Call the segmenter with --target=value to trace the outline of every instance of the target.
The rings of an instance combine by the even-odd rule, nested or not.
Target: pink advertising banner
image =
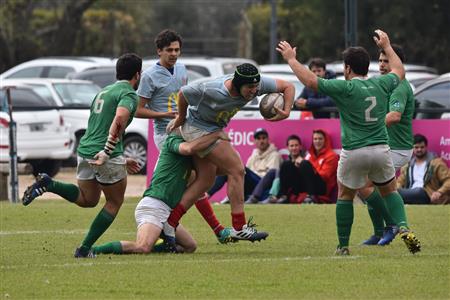
[[[260,127],[264,128],[268,131],[270,140],[280,149],[285,148],[286,138],[292,134],[296,134],[302,139],[302,143],[306,149],[311,145],[312,130],[322,128],[330,134],[333,148],[338,151],[341,149],[340,132],[340,128],[339,119],[318,119],[316,120],[286,120],[279,122],[270,122],[262,120],[233,120],[226,129],[231,139],[234,146],[240,154],[244,165],[254,148],[253,139],[253,132]],[[413,132],[422,134],[426,136],[428,140],[428,149],[443,158],[450,167],[450,120],[413,120]],[[149,130],[147,166],[147,183],[150,181],[153,169],[156,163],[158,156],[158,151],[153,141],[153,127],[150,120]],[[220,200],[225,195],[223,189],[213,200]]]

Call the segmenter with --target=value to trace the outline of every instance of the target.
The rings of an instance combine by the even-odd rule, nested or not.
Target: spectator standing
[[[398,179],[397,186],[405,204],[446,204],[450,203],[450,173],[449,169],[443,160],[427,150],[427,146],[428,142],[425,136],[417,133],[414,137],[414,146],[413,150],[414,156],[408,164],[401,169],[401,173]]]

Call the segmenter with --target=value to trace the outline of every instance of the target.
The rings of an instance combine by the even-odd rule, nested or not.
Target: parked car
[[[224,75],[233,73],[238,65],[245,63],[250,63],[258,67],[259,67],[257,63],[251,59],[228,57],[185,57],[183,56],[178,59],[178,62],[185,65],[188,70],[194,71],[206,77],[216,77]],[[148,59],[144,60],[144,64],[152,64],[157,62],[157,58],[153,59]]]
[[[60,168],[62,160],[67,159],[71,154],[71,139],[69,127],[64,121],[64,117],[53,107],[57,104],[50,99],[46,99],[39,96],[32,88],[17,83],[11,90],[11,98],[13,109],[12,117],[16,124],[17,148],[18,161],[31,164],[35,176],[39,173],[44,172],[52,176],[56,175]],[[2,170],[6,166],[10,159],[9,150],[9,130],[10,120],[7,103],[6,92],[3,88],[9,84],[2,82],[0,86],[0,161],[3,165]]]
[[[114,62],[109,58],[95,57],[45,57],[22,63],[6,71],[0,75],[0,80],[6,79],[25,78],[65,78],[68,73],[74,72],[78,72],[106,65],[110,65]]]
[[[73,79],[88,80],[103,88],[104,87],[115,82],[116,80],[116,71],[114,65],[109,67],[99,67],[79,72],[73,72],[66,75],[66,78]],[[198,79],[204,77],[204,76],[196,72],[191,70],[187,70],[188,81],[190,82]],[[151,65],[146,64],[143,67],[144,70]]]
[[[67,123],[70,124],[70,131],[73,142],[71,146],[72,154],[70,160],[70,165],[76,165],[76,152],[80,139],[84,135],[87,125],[90,112],[89,109],[92,101],[101,88],[89,81],[62,79],[52,79],[36,78],[34,79],[11,79],[1,81],[6,85],[15,85],[17,84],[26,85],[43,98],[59,107],[65,107],[60,111]],[[140,172],[144,174],[146,169],[147,151],[148,120],[144,119],[134,118],[126,130],[124,138],[124,154],[128,157],[136,159],[142,167]]]
[[[448,112],[443,111],[433,112],[419,112],[415,115],[417,119],[450,119],[450,113],[448,110],[450,110],[450,72],[435,79],[429,81],[420,86],[415,90],[414,95],[416,103],[416,108],[421,108],[428,109],[430,108],[440,110],[438,109],[446,110]]]
[[[408,72],[415,73],[420,73],[437,74],[437,70],[433,68],[425,66],[413,64],[404,64],[404,67],[407,74]],[[339,61],[338,61],[327,64],[327,68],[335,72],[337,77],[338,76],[342,76],[343,74],[343,62]],[[369,74],[368,72],[369,77],[374,74],[379,74],[379,68],[378,61],[371,61],[369,65]]]

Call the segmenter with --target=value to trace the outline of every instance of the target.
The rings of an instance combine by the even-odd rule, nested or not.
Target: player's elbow
[[[306,79],[304,83],[306,87],[307,87],[315,91],[317,91],[318,87],[318,81],[316,76],[311,76]]]
[[[181,155],[190,156],[194,154],[194,148],[188,143],[181,143],[179,147],[179,152]]]

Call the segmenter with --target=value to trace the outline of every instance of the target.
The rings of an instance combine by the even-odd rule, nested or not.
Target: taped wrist
[[[114,150],[119,140],[119,138],[115,137],[110,134],[108,137],[107,141],[104,148],[104,153],[108,156],[110,156]]]

